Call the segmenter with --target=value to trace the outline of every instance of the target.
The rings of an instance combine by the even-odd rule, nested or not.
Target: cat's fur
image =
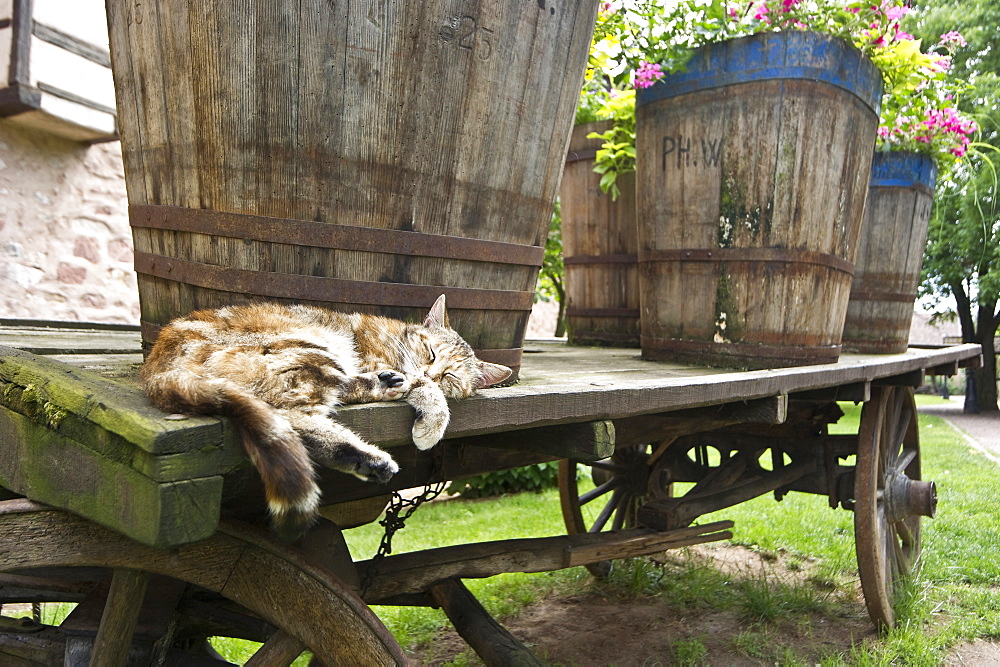
[[[139,376],[150,401],[163,410],[175,413],[220,414],[233,418],[241,430],[246,451],[262,477],[275,531],[285,539],[296,539],[315,519],[320,496],[311,461],[370,481],[387,482],[399,469],[387,453],[370,444],[331,417],[337,405],[375,401],[405,400],[416,410],[412,439],[419,449],[429,449],[441,439],[450,418],[446,397],[463,398],[509,377],[510,368],[477,360],[468,344],[449,327],[444,295],[439,297],[422,326],[365,314],[347,314],[307,306],[260,303],[197,311],[164,326]]]

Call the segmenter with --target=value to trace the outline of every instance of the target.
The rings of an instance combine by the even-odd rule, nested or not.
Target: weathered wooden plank
[[[615,424],[608,420],[585,422],[521,430],[509,433],[492,433],[449,440],[451,446],[464,446],[489,447],[539,453],[554,457],[593,461],[605,459],[613,454],[616,440]]]
[[[871,383],[867,381],[797,392],[790,397],[794,400],[811,401],[842,401],[865,402],[870,399]]]
[[[959,367],[959,363],[957,360],[931,367],[926,369],[926,374],[932,376],[945,376],[949,377],[958,374]]]
[[[23,633],[0,633],[0,663],[7,667],[36,667],[40,665],[57,665],[62,664],[65,643],[64,638],[57,629],[48,628],[39,632]]]
[[[571,348],[560,344],[536,345],[546,351],[525,356],[519,386],[485,390],[470,399],[451,403],[452,419],[445,438],[502,430],[512,430],[599,419],[615,419],[757,399],[873,380],[976,355],[975,346],[957,346],[940,350],[910,350],[900,355],[844,355],[837,364],[747,372],[725,372],[714,369],[644,361],[634,358],[634,351],[598,348]],[[413,411],[406,404],[387,403],[342,407],[338,419],[372,441],[387,445],[408,443]]]
[[[733,522],[728,520],[665,532],[651,534],[640,534],[615,541],[601,542],[568,547],[565,553],[567,566],[584,565],[612,559],[630,558],[647,555],[670,549],[680,548],[708,542],[731,539],[733,535],[729,529],[735,526]]]
[[[912,349],[900,355],[843,355],[837,364],[772,371],[735,372],[641,360],[635,350],[607,348],[571,347],[564,344],[533,341],[527,344],[519,386],[485,390],[477,397],[452,403],[453,420],[445,437],[452,438],[498,431],[609,418],[619,418],[747,400],[856,383],[960,361],[978,361],[980,346],[972,344],[932,349]],[[341,407],[339,419],[372,441],[389,446],[408,443],[413,416],[410,407],[400,402]],[[5,342],[4,330],[0,329],[0,342]],[[145,401],[133,394],[130,400]]]
[[[925,374],[923,368],[919,368],[890,376],[885,376],[877,378],[872,383],[879,386],[904,386],[917,387],[923,384]]]
[[[137,570],[117,568],[114,573],[103,609],[101,619],[89,658],[86,662],[82,661],[76,664],[106,665],[113,667],[126,664],[126,659],[130,652],[133,633],[138,622],[150,577],[149,573]],[[66,660],[71,664],[77,661]]]
[[[139,328],[134,326],[65,322],[54,322],[0,319],[0,325],[3,329],[3,345],[17,348],[38,354],[117,354],[134,353],[139,350],[141,343]]]
[[[172,453],[196,450],[221,444],[222,424],[218,419],[207,417],[193,417],[181,422],[167,421],[163,412],[153,407],[141,393],[99,375],[16,349],[3,347],[0,351],[0,382],[28,391],[30,399],[44,411],[74,414],[124,438],[139,448],[152,453]],[[22,395],[22,401],[29,400]]]
[[[268,667],[272,665],[280,665],[289,664],[307,648],[299,639],[279,629],[263,644],[245,664],[246,667]]]
[[[321,502],[325,504],[338,503],[384,495],[389,491],[407,489],[437,482],[453,480],[480,473],[502,470],[555,460],[544,454],[506,449],[486,448],[465,445],[455,446],[446,441],[429,450],[421,452],[412,446],[395,448],[390,451],[401,469],[386,485],[364,482],[341,472],[321,470],[319,484],[323,494]],[[264,515],[267,511],[263,500],[263,488],[258,474],[247,462],[246,466],[225,475],[224,509],[231,515],[242,518]]]
[[[35,500],[70,510],[146,544],[167,547],[203,539],[214,532],[218,521],[222,492],[222,476],[213,476],[174,482],[158,483],[128,467],[104,457],[88,448],[13,411],[0,406],[0,485]]]
[[[12,602],[57,602],[80,601],[92,586],[93,582],[81,582],[49,577],[23,575],[6,573],[0,575],[0,604]]]
[[[459,634],[472,647],[488,667],[540,667],[545,664],[492,617],[465,586],[458,580],[450,580],[441,583],[431,589],[432,596],[445,612]]]
[[[0,382],[3,406],[92,450],[104,458],[132,468],[156,481],[176,481],[214,475],[237,466],[245,459],[235,428],[226,430],[218,446],[202,448],[174,454],[155,454],[139,448],[120,435],[113,433],[84,417],[62,408],[34,386],[24,387]],[[165,421],[186,422],[189,418],[176,414]]]
[[[650,554],[673,548],[729,538],[732,521],[723,521],[662,532],[640,529],[634,529],[611,532],[514,539],[451,546],[385,557],[379,561],[369,560],[357,564],[363,582],[368,572],[375,573],[363,594],[366,600],[373,604],[394,596],[423,592],[448,579],[482,578],[508,572],[543,572],[615,558],[624,558]]]

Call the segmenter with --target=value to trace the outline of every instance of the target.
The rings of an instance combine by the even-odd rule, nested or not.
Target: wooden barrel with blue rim
[[[924,253],[937,175],[936,165],[931,157],[911,152],[880,152],[874,154],[869,190],[854,276],[843,333],[844,350],[861,353],[886,354],[903,352],[908,348],[909,335]]]
[[[882,91],[881,74],[869,59],[841,39],[809,32],[766,33],[698,48],[685,72],[667,76],[637,95],[637,183],[642,355],[647,358],[740,368],[765,368],[834,362],[838,359],[870,171]]]
[[[107,9],[144,337],[147,345],[166,321],[192,310],[257,299],[292,301],[421,321],[439,294],[446,294],[451,323],[485,359],[517,368],[596,14],[598,0],[466,2],[447,0],[334,3],[327,0],[192,0],[142,3],[108,0]]]

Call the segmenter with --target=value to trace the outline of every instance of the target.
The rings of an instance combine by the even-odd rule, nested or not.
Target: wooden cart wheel
[[[583,462],[565,459],[559,462],[559,485],[562,513],[568,534],[592,533],[633,527],[637,524],[636,517],[638,508],[653,497],[665,497],[670,495],[669,483],[660,483],[657,464],[667,443],[619,447],[610,458],[595,462]],[[585,566],[594,576],[604,577],[610,573],[611,561],[602,561]],[[583,472],[588,467],[591,473]]]
[[[937,503],[935,483],[921,481],[918,426],[912,387],[873,387],[871,399],[862,409],[855,474],[855,539],[860,578],[869,616],[880,629],[892,627],[895,622],[893,600],[899,586],[918,568],[921,536],[920,516],[933,517]]]
[[[379,665],[405,664],[407,659],[390,633],[359,597],[334,575],[305,561],[297,552],[272,541],[265,533],[239,522],[222,521],[219,531],[209,539],[172,549],[159,549],[140,544],[120,534],[70,514],[22,499],[0,502],[0,561],[7,572],[40,568],[114,568],[115,576],[94,645],[95,661],[103,638],[137,617],[145,573],[165,575],[218,594],[257,615],[277,629],[247,664],[287,665],[307,649],[326,664]],[[137,600],[132,610],[110,602],[114,600]],[[129,596],[128,588],[140,587],[139,596]],[[131,628],[120,636],[131,636]]]

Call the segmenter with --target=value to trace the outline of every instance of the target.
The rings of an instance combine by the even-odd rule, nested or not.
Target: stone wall
[[[120,144],[116,142],[88,146],[0,119],[0,317],[99,322],[138,323],[139,311]]]

